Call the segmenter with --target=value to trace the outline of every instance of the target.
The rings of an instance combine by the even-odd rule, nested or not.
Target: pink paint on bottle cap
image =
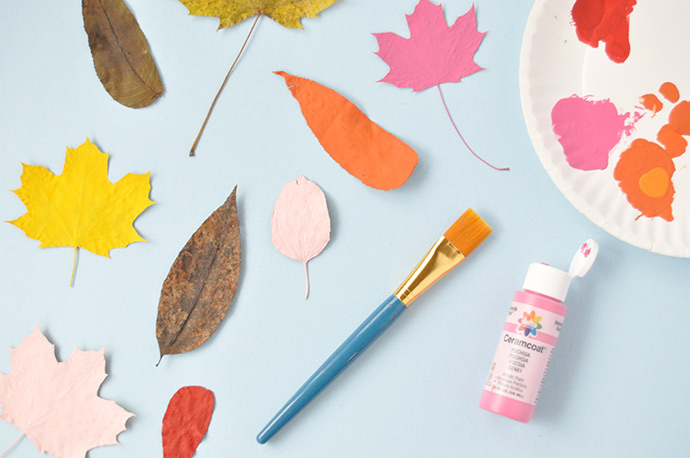
[[[523,290],[515,293],[494,359],[479,404],[481,408],[525,423],[531,420],[552,352],[556,344],[565,316],[567,308],[562,302],[566,296],[573,277],[582,277],[589,271],[598,253],[598,244],[590,239],[583,244],[575,255],[567,272],[542,263],[534,263],[530,265],[523,286]]]

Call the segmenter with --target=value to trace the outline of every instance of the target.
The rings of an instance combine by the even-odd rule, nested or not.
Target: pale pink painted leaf
[[[398,87],[410,87],[416,92],[447,82],[458,82],[464,77],[483,69],[474,62],[473,58],[486,33],[478,33],[474,5],[465,15],[458,17],[452,26],[448,27],[441,6],[432,4],[429,0],[420,0],[413,13],[406,16],[410,32],[410,38],[405,38],[393,33],[375,33],[380,49],[376,54],[389,65],[391,71],[380,81],[391,83]]]
[[[11,373],[0,375],[0,403],[2,410],[0,417],[16,426],[30,439],[41,453],[46,452],[58,458],[84,458],[88,450],[100,446],[117,444],[117,435],[126,429],[126,421],[134,415],[121,408],[115,402],[98,398],[98,390],[106,376],[104,351],[81,351],[77,348],[65,362],[58,362],[55,357],[54,348],[37,326],[31,335],[26,336],[18,347],[11,349]]]
[[[277,250],[286,256],[299,261],[304,265],[306,280],[306,289],[305,300],[309,295],[309,280],[307,266],[307,262],[319,254],[325,247],[330,239],[330,219],[324,193],[317,185],[301,175],[296,181],[292,181],[284,186],[274,206],[271,231],[272,241]]]

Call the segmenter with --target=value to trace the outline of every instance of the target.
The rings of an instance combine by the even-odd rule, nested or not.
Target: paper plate
[[[675,105],[663,98],[658,91],[663,82],[672,82],[678,87],[681,102],[690,99],[690,45],[687,19],[690,14],[690,3],[685,0],[667,0],[660,2],[638,2],[630,16],[630,56],[622,63],[615,63],[606,55],[603,43],[595,49],[579,41],[570,12],[576,0],[536,0],[525,31],[520,60],[520,86],[523,111],[529,135],[543,166],[558,188],[576,208],[596,224],[625,242],[660,254],[690,258],[690,150],[672,160],[676,168],[670,179],[674,188],[671,222],[658,216],[648,217],[632,206],[614,178],[614,170],[622,153],[638,138],[655,143],[658,130],[668,122],[669,113]],[[564,150],[553,129],[551,112],[558,101],[574,95],[592,100],[607,100],[614,104],[619,113],[637,113],[643,115],[634,125],[634,130],[610,150],[607,166],[601,170],[580,170],[569,165]],[[656,94],[664,104],[663,109],[654,115],[640,105],[639,97],[645,94]]]

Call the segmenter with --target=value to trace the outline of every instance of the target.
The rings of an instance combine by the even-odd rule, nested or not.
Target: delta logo
[[[540,322],[542,318],[541,316],[536,316],[534,309],[528,314],[527,312],[523,312],[523,317],[517,320],[520,324],[518,328],[518,332],[522,331],[526,337],[531,335],[535,337],[537,336],[538,330],[542,329]]]

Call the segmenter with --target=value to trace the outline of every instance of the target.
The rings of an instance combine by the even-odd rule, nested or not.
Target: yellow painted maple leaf
[[[133,222],[142,211],[153,203],[149,198],[150,186],[150,174],[128,174],[114,184],[108,180],[108,154],[102,152],[87,138],[86,142],[76,149],[68,148],[62,174],[57,176],[44,167],[23,164],[23,171],[21,176],[22,186],[13,192],[22,200],[28,212],[10,223],[22,229],[27,236],[40,241],[40,247],[74,247],[76,261],[76,249],[80,247],[107,258],[111,249],[125,247],[131,243],[144,240],[133,227]]]
[[[315,17],[320,12],[338,0],[180,0],[188,9],[191,15],[218,17],[220,21],[219,29],[229,27],[255,15],[265,15],[282,25],[289,28],[301,28],[300,17]]]

